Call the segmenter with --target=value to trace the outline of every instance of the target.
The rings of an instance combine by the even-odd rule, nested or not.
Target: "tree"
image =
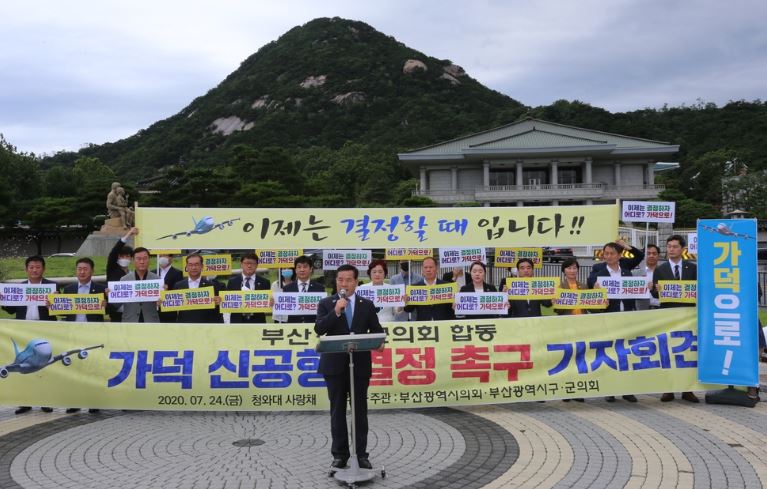
[[[746,211],[753,214],[759,218],[767,218],[767,173],[760,172],[727,178],[724,180],[723,185],[724,202],[729,211],[737,209]]]

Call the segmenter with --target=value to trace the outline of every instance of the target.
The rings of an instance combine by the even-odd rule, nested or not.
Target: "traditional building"
[[[518,122],[400,154],[399,158],[420,180],[419,187],[413,194],[427,197],[442,205],[476,201],[484,205],[564,205],[612,203],[617,199],[643,200],[656,198],[664,186],[654,184],[654,174],[661,169],[676,167],[677,163],[661,163],[679,151],[678,145],[564,125],[531,118],[527,118]]]

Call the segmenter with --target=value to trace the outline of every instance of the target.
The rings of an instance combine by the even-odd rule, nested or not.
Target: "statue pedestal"
[[[126,234],[127,230],[121,226],[121,218],[111,218],[106,220],[104,224],[99,231],[91,233],[81,245],[75,255],[79,257],[107,256],[114,246],[117,241]],[[127,244],[134,247],[134,241],[132,237]]]

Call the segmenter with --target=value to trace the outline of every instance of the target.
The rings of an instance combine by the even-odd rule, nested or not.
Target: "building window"
[[[523,184],[526,185],[532,185],[530,186],[548,184],[548,170],[542,169],[531,169],[527,170],[523,170]]]
[[[489,178],[489,184],[492,186],[501,186],[516,185],[515,174],[514,170],[497,169],[490,169]]]
[[[573,167],[571,168],[562,168],[558,170],[558,184],[575,184],[582,183],[582,175],[581,168]]]

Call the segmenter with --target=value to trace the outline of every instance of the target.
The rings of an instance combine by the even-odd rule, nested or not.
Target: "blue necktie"
[[[352,329],[352,322],[353,316],[352,303],[353,302],[349,301],[345,309],[345,314],[347,321],[349,331],[353,330]]]

